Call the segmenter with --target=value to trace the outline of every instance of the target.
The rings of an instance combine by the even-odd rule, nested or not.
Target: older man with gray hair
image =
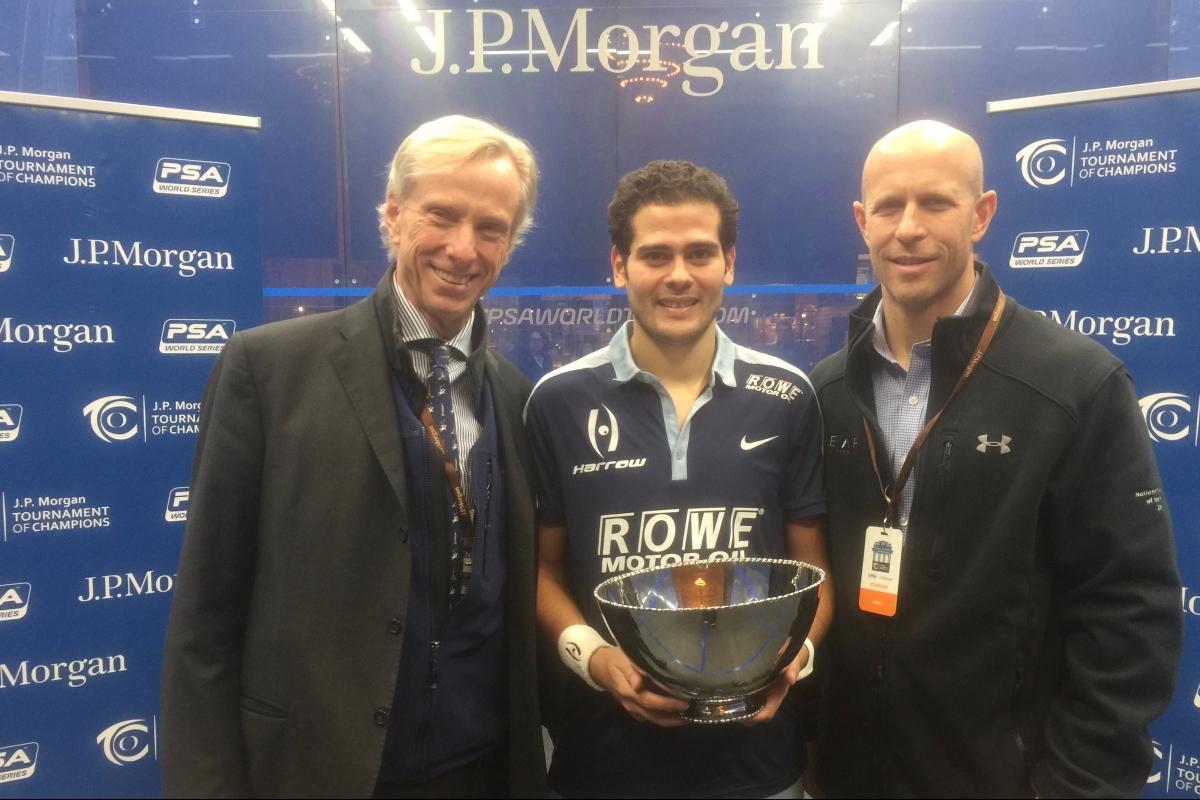
[[[480,303],[530,224],[539,178],[527,144],[487,122],[452,115],[420,126],[401,145],[393,161],[379,221],[392,265],[371,297],[341,311],[266,325],[234,335],[217,361],[206,388],[191,484],[189,519],[167,636],[162,685],[163,787],[166,796],[524,797],[546,795],[534,662],[536,554],[529,457],[520,417],[531,386],[515,368],[486,346],[487,320]]]

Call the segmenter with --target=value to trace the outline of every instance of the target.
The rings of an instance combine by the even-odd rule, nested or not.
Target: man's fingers
[[[751,718],[741,721],[746,725],[751,726],[768,721],[774,717],[791,687],[795,682],[794,673],[789,677],[786,670],[758,694],[764,701],[764,707]],[[792,666],[796,666],[794,661]]]
[[[652,710],[676,712],[677,713],[686,710],[688,706],[688,702],[676,697],[663,695],[649,690],[636,691],[633,699],[642,707]]]
[[[681,717],[676,712],[666,712],[650,710],[633,701],[627,701],[622,704],[630,714],[639,721],[650,722],[661,727],[676,727],[685,724]]]

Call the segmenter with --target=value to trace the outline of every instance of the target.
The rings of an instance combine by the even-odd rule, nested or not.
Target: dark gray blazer
[[[405,478],[398,421],[378,307],[392,309],[391,298],[372,297],[339,311],[276,323],[235,334],[218,359],[205,389],[191,485],[189,516],[166,641],[162,680],[163,788],[164,796],[370,796],[377,782],[399,666],[411,570]],[[488,350],[483,371],[494,398],[506,488],[507,634],[510,794],[515,797],[547,796],[535,669],[536,545],[533,496],[527,476],[533,468],[521,421],[530,383],[502,357]]]

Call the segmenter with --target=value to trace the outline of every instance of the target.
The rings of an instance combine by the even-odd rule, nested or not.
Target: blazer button
[[[377,726],[387,726],[389,716],[387,709],[379,709],[374,712],[374,721]]]
[[[392,635],[397,635],[403,630],[403,623],[398,619],[392,619],[387,625],[387,629]]]
[[[408,542],[409,537],[409,533],[407,527],[401,527],[399,530],[399,536],[402,542]]]

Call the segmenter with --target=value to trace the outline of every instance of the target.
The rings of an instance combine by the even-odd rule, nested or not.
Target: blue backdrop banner
[[[1143,796],[1200,794],[1200,668],[1197,645],[1190,635],[1200,613],[1200,550],[1197,546],[1200,509],[1200,335],[1194,310],[1200,295],[1200,216],[1196,199],[1200,194],[1200,80],[1192,79],[993,104],[987,161],[989,185],[999,192],[999,210],[982,249],[1003,287],[1026,306],[1040,311],[1056,322],[1099,341],[1122,359],[1133,377],[1150,438],[1154,447],[1174,525],[1188,629],[1177,694],[1169,710],[1151,727],[1156,758]]]
[[[163,638],[187,512],[188,484],[204,382],[221,347],[235,331],[262,323],[257,119],[82,101],[40,98],[2,93],[0,99],[0,451],[0,794],[26,796],[158,796],[159,684]]]

